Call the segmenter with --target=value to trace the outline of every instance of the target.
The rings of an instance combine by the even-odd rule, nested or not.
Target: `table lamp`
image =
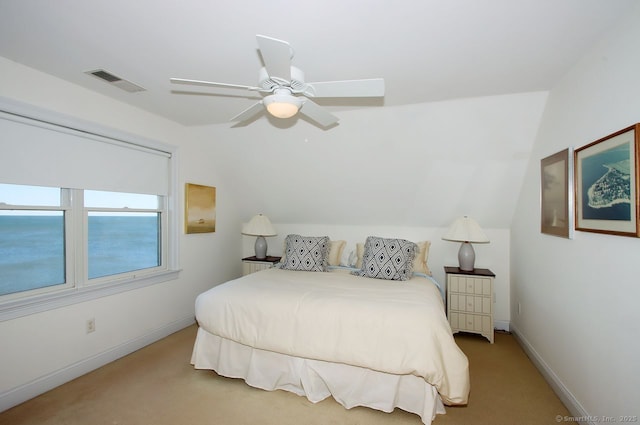
[[[257,236],[255,244],[255,257],[258,259],[265,259],[266,257],[268,245],[264,236],[274,236],[277,234],[269,219],[264,214],[256,214],[244,228],[242,232],[243,234],[251,236]]]
[[[474,271],[475,252],[471,243],[489,243],[489,240],[477,222],[473,219],[467,216],[463,216],[455,220],[441,239],[450,241],[461,242],[461,245],[458,254],[459,266],[460,270],[467,271]]]

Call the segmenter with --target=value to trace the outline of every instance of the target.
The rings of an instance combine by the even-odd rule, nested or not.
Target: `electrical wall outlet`
[[[86,323],[86,332],[87,334],[95,332],[96,328],[95,322],[95,318],[90,318],[92,319],[88,319]]]

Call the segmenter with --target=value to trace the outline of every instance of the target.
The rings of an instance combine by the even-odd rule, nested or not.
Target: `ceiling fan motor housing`
[[[304,81],[304,72],[298,68],[292,66],[290,67],[291,77],[290,81],[283,80],[277,77],[270,77],[265,67],[262,67],[259,72],[259,81],[258,86],[266,90],[272,91],[279,88],[290,88],[293,93],[300,93],[306,91],[307,85]]]

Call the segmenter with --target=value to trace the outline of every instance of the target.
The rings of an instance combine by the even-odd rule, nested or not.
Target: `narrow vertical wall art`
[[[573,174],[572,165],[572,157],[570,149],[566,149],[541,160],[541,232],[547,234],[568,238],[573,238],[573,219],[572,178]]]
[[[215,232],[216,222],[216,189],[215,187],[186,183],[185,188],[185,231],[187,234],[198,233],[206,233]]]

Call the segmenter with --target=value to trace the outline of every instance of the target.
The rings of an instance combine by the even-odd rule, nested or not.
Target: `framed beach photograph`
[[[574,154],[575,180],[576,230],[617,235],[639,237],[638,216],[638,161],[640,124],[635,124],[580,148],[576,149]]]
[[[185,231],[187,234],[198,233],[206,233],[215,232],[216,216],[216,188],[197,184],[186,183],[185,190]]]
[[[572,165],[573,161],[571,149],[567,148],[557,153],[547,157],[541,160],[541,232],[546,234],[568,238],[573,238],[573,214]]]

